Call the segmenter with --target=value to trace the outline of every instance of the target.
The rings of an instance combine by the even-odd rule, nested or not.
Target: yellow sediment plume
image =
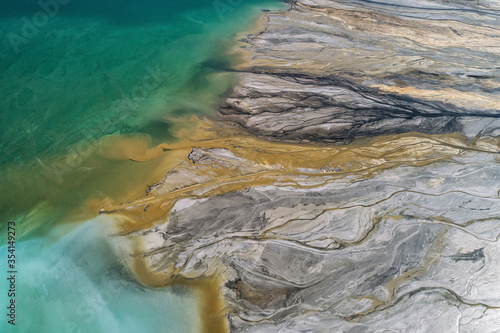
[[[130,217],[133,222],[123,224],[122,233],[128,233],[153,226],[155,222],[167,220],[170,211],[178,200],[184,198],[202,198],[242,190],[248,187],[267,185],[276,185],[298,187],[316,187],[347,175],[356,175],[366,178],[382,171],[402,164],[420,166],[457,155],[466,150],[498,149],[498,145],[471,146],[460,134],[427,135],[416,133],[409,133],[358,140],[351,144],[340,146],[332,146],[280,143],[268,141],[248,134],[238,127],[206,120],[191,118],[188,122],[191,128],[188,132],[185,127],[179,130],[177,135],[180,139],[179,143],[161,145],[161,150],[167,150],[171,157],[170,161],[164,170],[164,175],[173,170],[177,173],[187,172],[188,177],[167,177],[161,186],[164,190],[135,201],[129,204],[118,206],[106,205],[105,210]],[[197,147],[208,148],[224,148],[245,161],[226,165],[220,163],[195,165],[187,159],[188,152]]]
[[[115,160],[131,160],[141,162],[145,162],[159,157],[164,153],[163,146],[165,145],[159,145],[151,148],[151,139],[149,135],[139,134],[130,134],[128,135],[112,135],[104,137],[99,143],[98,151],[100,155],[108,159]]]

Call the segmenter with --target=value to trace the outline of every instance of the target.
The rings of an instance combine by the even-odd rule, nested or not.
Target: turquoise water
[[[207,81],[210,74],[226,67],[227,61],[222,52],[230,36],[247,20],[246,12],[258,12],[259,2],[264,9],[266,1],[243,1],[231,11],[218,10],[210,0],[159,1],[151,0],[141,2],[118,0],[97,1],[69,0],[67,4],[58,6],[57,16],[47,18],[46,23],[36,27],[34,14],[43,11],[37,1],[10,0],[2,3],[2,49],[0,66],[2,91],[0,132],[2,136],[0,162],[24,161],[64,151],[65,147],[83,138],[92,139],[115,132],[136,132],[147,131],[156,126],[168,133],[168,123],[160,116],[166,113],[198,113],[210,107],[202,97],[208,93],[216,97],[220,92]],[[143,85],[143,79],[153,72],[153,78]]]
[[[16,280],[16,313],[15,328],[6,322],[4,312],[0,327],[0,332],[104,332],[115,333],[158,332],[173,332],[186,333],[199,331],[200,327],[197,310],[196,295],[190,289],[179,287],[157,290],[152,290],[142,287],[133,281],[118,260],[104,235],[103,218],[87,222],[60,238],[54,243],[48,246],[44,238],[18,243],[16,247],[16,251],[19,264]],[[9,287],[2,278],[0,298],[3,304],[8,304],[9,300],[5,292]],[[7,267],[2,262],[1,271],[6,271]],[[62,231],[55,228],[51,234],[55,234]],[[7,252],[5,247],[0,249],[3,254]]]
[[[181,1],[79,0],[3,0],[0,12],[0,128],[0,215],[1,245],[7,242],[7,220],[17,221],[17,327],[7,326],[5,313],[0,324],[0,332],[195,332],[200,330],[194,295],[190,290],[175,288],[152,290],[140,286],[132,279],[109,249],[98,219],[92,219],[78,226],[59,223],[79,222],[67,217],[85,211],[88,199],[118,198],[148,177],[159,162],[155,160],[140,163],[127,159],[111,158],[100,151],[96,142],[110,135],[136,135],[152,145],[175,140],[174,129],[178,117],[214,114],[221,99],[234,82],[233,76],[225,71],[233,60],[224,53],[235,41],[235,34],[246,28],[261,10],[281,8],[283,4],[275,0],[185,0]],[[4,278],[0,284],[1,305],[6,309],[8,282]],[[1,265],[6,265],[7,249],[0,247]]]

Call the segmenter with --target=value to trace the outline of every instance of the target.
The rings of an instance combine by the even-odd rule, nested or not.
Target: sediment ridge
[[[493,7],[493,3],[480,2],[476,4],[459,1],[436,2],[420,1],[397,2],[393,1],[314,1],[293,1],[289,11],[265,14],[265,28],[258,33],[246,36],[242,40],[245,44],[236,51],[243,60],[237,68],[242,71],[240,83],[222,108],[221,113],[225,119],[235,121],[254,134],[277,140],[325,142],[345,144],[351,142],[354,138],[417,131],[430,134],[460,131],[472,134],[471,124],[483,119],[491,124],[481,129],[483,134],[498,133],[498,112],[500,108],[498,60],[500,56],[499,8]]]

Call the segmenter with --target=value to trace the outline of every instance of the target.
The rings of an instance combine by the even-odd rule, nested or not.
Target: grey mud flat
[[[397,166],[366,179],[362,174],[325,176],[321,170],[308,170],[310,177],[298,176],[294,180],[305,188],[299,189],[291,183],[250,187],[244,190],[201,199],[187,198],[178,200],[167,219],[151,229],[136,232],[127,237],[141,240],[144,245],[142,256],[150,262],[151,271],[170,273],[173,266],[178,270],[176,274],[191,278],[203,277],[222,270],[227,282],[220,288],[230,309],[228,316],[232,332],[494,332],[500,330],[500,266],[496,264],[500,253],[500,210],[498,152],[467,151],[451,159],[424,166]],[[196,148],[189,156],[190,160],[169,175],[150,192],[153,197],[181,177],[193,177],[191,170],[209,170],[214,166],[231,169],[240,168],[250,172],[254,164],[233,156],[229,150]]]
[[[500,97],[500,6],[493,1],[350,1],[303,0],[293,2],[290,11],[266,14],[264,31],[243,38],[246,45],[241,52],[245,61],[241,67],[240,83],[221,108],[223,118],[236,122],[254,134],[278,141],[348,143],[356,138],[415,131],[432,134],[460,131],[469,133],[470,124],[482,119],[491,125],[481,127],[482,134],[498,133]]]

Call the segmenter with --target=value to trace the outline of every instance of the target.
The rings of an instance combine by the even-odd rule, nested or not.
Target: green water
[[[96,143],[105,136],[133,134],[148,138],[151,145],[175,140],[173,118],[214,114],[221,99],[234,82],[234,77],[226,72],[233,60],[224,53],[235,41],[235,34],[247,28],[262,9],[283,8],[282,2],[269,0],[186,0],[182,1],[78,0],[46,0],[47,7],[34,0],[3,0],[0,9],[0,117],[0,212],[2,244],[6,243],[6,221],[17,221],[18,281],[18,327],[6,326],[5,314],[0,324],[0,331],[39,332],[189,332],[198,330],[199,323],[190,317],[194,312],[194,296],[188,291],[141,289],[119,266],[115,258],[109,255],[98,227],[99,220],[92,220],[71,231],[59,223],[71,213],[85,211],[86,200],[118,197],[144,181],[159,164],[157,160],[140,163],[125,159],[112,159],[97,152]],[[6,304],[7,280],[1,279],[2,304]],[[120,292],[100,301],[114,285],[119,285]],[[7,247],[1,249],[2,265],[6,263]]]

